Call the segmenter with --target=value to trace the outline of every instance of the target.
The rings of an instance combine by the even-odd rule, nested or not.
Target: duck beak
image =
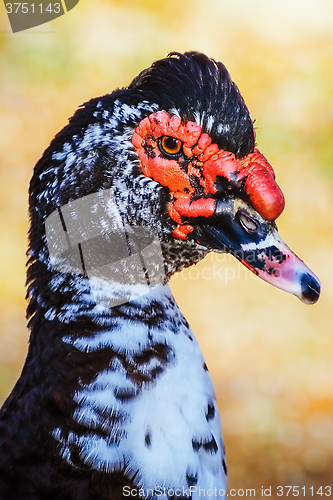
[[[265,281],[283,290],[295,295],[306,304],[312,304],[318,301],[321,286],[319,280],[305,264],[284,242],[279,235],[275,222],[266,220],[248,204],[241,200],[230,199],[216,200],[214,216],[205,218],[201,216],[200,221],[191,220],[194,230],[188,235],[199,243],[217,251],[226,251],[232,254],[250,270]]]

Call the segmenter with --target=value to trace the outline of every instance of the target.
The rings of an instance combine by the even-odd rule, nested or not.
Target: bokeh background
[[[171,51],[199,50],[225,63],[241,91],[256,122],[258,146],[276,169],[278,181],[286,196],[286,208],[278,222],[280,233],[289,246],[307,263],[322,280],[322,296],[317,305],[307,306],[294,297],[260,281],[230,257],[212,254],[197,266],[173,278],[172,289],[200,344],[215,385],[225,439],[229,469],[229,488],[255,488],[259,497],[262,488],[272,487],[272,498],[276,497],[276,485],[294,485],[305,488],[305,498],[311,498],[311,490],[333,484],[333,258],[333,4],[331,0],[170,0],[161,3],[151,0],[82,0],[72,11],[48,24],[12,35],[4,6],[0,5],[0,321],[0,403],[6,398],[20,373],[27,350],[28,334],[25,323],[25,254],[27,243],[27,189],[33,166],[53,137],[81,103],[125,85],[141,70]]]

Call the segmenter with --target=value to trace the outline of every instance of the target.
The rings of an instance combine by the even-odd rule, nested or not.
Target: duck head
[[[137,266],[158,268],[156,282],[167,282],[172,274],[199,261],[210,251],[229,252],[263,280],[297,296],[305,303],[316,303],[320,293],[320,282],[308,267],[287,247],[278,234],[275,221],[284,209],[284,198],[271,166],[257,148],[253,121],[241,95],[223,65],[196,51],[183,54],[173,53],[144,70],[128,87],[88,102],[70,119],[70,123],[57,135],[36,166],[30,189],[31,240],[28,277],[30,296],[36,289],[36,283],[42,281],[42,265],[50,274],[42,286],[68,292],[71,285],[76,297],[82,290],[82,280],[94,278],[109,279],[95,269],[117,260],[117,275],[125,275],[135,284],[137,273],[124,255],[128,249],[130,258],[138,252]],[[144,259],[141,252],[145,246],[151,248]]]
[[[152,114],[140,123],[133,137],[133,142],[138,152],[144,174],[170,189],[172,199],[169,209],[169,216],[177,225],[172,233],[174,237],[183,240],[191,240],[214,251],[230,252],[250,270],[267,282],[296,295],[305,303],[313,303],[318,300],[320,292],[319,281],[309,268],[292,252],[279,236],[275,220],[283,211],[285,203],[283,194],[276,181],[273,169],[264,156],[255,148],[243,157],[237,158],[235,153],[219,147],[197,122],[189,121],[183,123],[178,115],[160,111]]]

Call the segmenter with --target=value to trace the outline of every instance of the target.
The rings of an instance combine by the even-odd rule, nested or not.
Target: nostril
[[[302,294],[301,300],[309,304],[315,304],[319,298],[320,294],[321,286],[320,281],[315,277],[308,273],[304,273],[301,277],[300,282],[301,286]]]
[[[238,218],[240,223],[245,230],[247,232],[251,234],[259,232],[258,231],[258,226],[254,219],[244,212],[240,211],[238,215]]]

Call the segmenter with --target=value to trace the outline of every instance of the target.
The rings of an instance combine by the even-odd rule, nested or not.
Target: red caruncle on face
[[[141,121],[136,129],[132,140],[141,161],[143,174],[164,186],[169,188],[173,198],[169,213],[170,217],[178,224],[172,235],[184,239],[193,229],[191,225],[182,223],[184,217],[208,217],[214,214],[215,206],[214,196],[217,192],[215,185],[218,176],[224,177],[228,182],[243,181],[245,192],[254,208],[267,220],[275,220],[280,214],[284,207],[284,197],[275,180],[274,171],[266,159],[257,149],[242,159],[236,159],[233,153],[220,149],[211,139],[207,133],[202,133],[201,127],[191,120],[184,124],[177,115],[170,115],[164,111],[158,111],[150,115]],[[161,138],[171,138],[181,142],[181,147],[176,147],[176,154],[171,154],[161,146]]]

